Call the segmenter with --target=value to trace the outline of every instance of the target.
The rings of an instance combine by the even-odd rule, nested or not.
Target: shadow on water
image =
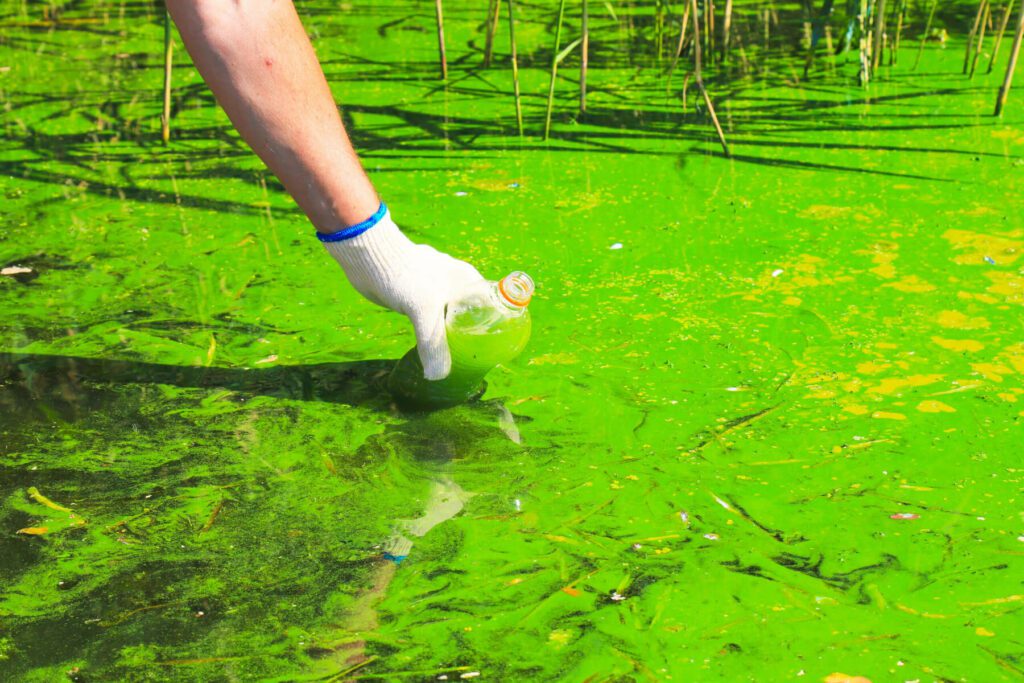
[[[408,408],[396,403],[386,388],[386,379],[396,360],[382,359],[257,368],[235,368],[167,365],[140,361],[39,354],[0,353],[0,407],[5,418],[15,421],[46,419],[79,420],[105,405],[107,393],[127,385],[165,385],[185,388],[230,390],[246,397],[261,396],[291,400],[335,403],[395,416],[412,427],[402,430],[422,443],[452,443],[453,424],[459,424],[467,415],[487,415],[486,422],[495,414],[507,422],[513,418],[500,401],[475,398],[463,406],[437,411]]]
[[[0,392],[0,404],[10,416],[47,398],[54,409],[67,418],[77,419],[90,410],[90,397],[95,396],[95,390],[84,385],[107,384],[158,384],[201,389],[225,389],[245,394],[309,401],[321,401],[363,406],[386,410],[391,404],[382,380],[394,364],[393,360],[375,360],[274,367],[256,369],[165,365],[147,362],[39,354],[8,354],[0,354],[0,387],[8,390]]]

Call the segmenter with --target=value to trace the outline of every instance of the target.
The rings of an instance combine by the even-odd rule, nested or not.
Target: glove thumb
[[[448,376],[451,368],[451,358],[447,342],[444,314],[444,306],[435,308],[431,307],[411,317],[417,341],[417,349],[424,371],[425,378],[429,380],[439,380]]]

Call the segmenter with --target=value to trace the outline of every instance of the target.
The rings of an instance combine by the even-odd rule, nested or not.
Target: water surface
[[[149,4],[70,5],[56,22],[35,5],[3,7],[0,265],[30,269],[0,278],[0,673],[5,680],[453,680],[479,671],[481,681],[823,680],[837,671],[881,681],[1009,681],[1023,678],[1021,446],[1023,360],[1024,91],[1013,92],[1003,120],[989,116],[1008,46],[992,75],[961,76],[962,44],[929,44],[916,72],[912,41],[867,89],[857,86],[855,55],[819,59],[806,81],[794,40],[780,37],[763,53],[754,19],[744,24],[749,73],[737,62],[707,77],[734,154],[725,158],[702,111],[681,108],[678,72],[670,91],[652,53],[651,12],[620,7],[619,23],[595,7],[589,115],[577,116],[575,57],[562,67],[551,140],[541,141],[554,9],[537,3],[519,8],[526,137],[517,137],[504,32],[495,68],[481,69],[481,9],[464,2],[446,8],[451,73],[447,87],[438,82],[431,6],[398,2],[303,3],[300,9],[372,179],[409,235],[474,263],[491,278],[521,268],[537,279],[533,338],[523,357],[493,372],[483,401],[431,415],[402,414],[391,405],[380,379],[414,341],[404,319],[370,305],[350,288],[291,201],[234,132],[177,46],[172,144],[159,145],[162,19]],[[409,524],[447,502],[459,498],[459,513],[416,537]],[[414,544],[400,567],[379,561],[398,528]],[[939,15],[956,37],[971,9]],[[783,5],[783,19],[798,22],[798,8]]]

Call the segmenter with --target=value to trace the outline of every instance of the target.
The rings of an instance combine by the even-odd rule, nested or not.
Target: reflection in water
[[[87,657],[94,674],[161,660],[174,661],[175,649],[189,643],[244,642],[244,621],[282,609],[281,600],[306,614],[307,631],[293,636],[282,656],[307,660],[301,668],[329,672],[368,661],[367,640],[377,626],[377,604],[384,598],[400,562],[437,526],[458,515],[473,496],[459,485],[459,464],[500,457],[515,420],[500,403],[487,402],[443,412],[389,416],[382,380],[391,363],[383,361],[255,370],[185,368],[137,362],[7,353],[0,360],[0,429],[15,436],[3,444],[0,464],[5,528],[41,529],[36,537],[6,534],[0,541],[0,565],[13,586],[0,602],[19,648],[12,664]],[[313,445],[287,403],[315,403],[326,427]],[[335,401],[367,407],[366,418],[379,414],[375,428],[360,436],[337,410]],[[56,633],[69,634],[61,646],[39,649]],[[159,632],[159,645],[139,646],[139,637]],[[340,453],[330,439],[364,443]],[[72,564],[59,560],[72,542]],[[80,522],[61,522],[73,510]],[[80,639],[83,627],[93,635],[84,642]]]

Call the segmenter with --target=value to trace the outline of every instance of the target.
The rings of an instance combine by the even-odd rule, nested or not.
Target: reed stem
[[[726,157],[731,157],[731,152],[709,95],[703,83],[702,77],[701,50],[699,22],[694,21],[694,79],[698,86],[707,107],[720,142]],[[697,14],[697,0],[690,0],[692,13],[696,18]]]
[[[875,0],[874,15],[873,41],[871,59],[871,72],[873,76],[880,64],[883,51],[883,39],[885,28],[885,12],[886,0]]]
[[[860,0],[860,11],[857,17],[859,32],[859,66],[858,77],[861,86],[867,86],[871,76],[870,61],[869,52],[870,48],[869,37],[866,29],[868,6],[868,0]]]
[[[511,53],[511,60],[514,90],[514,96],[518,133],[521,138],[524,134],[523,117],[522,112],[520,87],[518,71],[518,67],[517,50],[515,32],[515,0],[507,0],[508,12],[508,18]]]
[[[588,58],[589,53],[588,0],[582,0],[581,31],[582,35],[580,73],[580,102],[579,107],[581,115],[586,112],[587,80]]]
[[[998,32],[996,36],[995,42],[987,71],[987,73],[991,73],[994,67],[1000,48],[1003,36],[1007,27],[1010,16],[1012,4],[1012,0],[1008,0],[1005,5]]]
[[[442,80],[447,80],[447,65],[444,36],[442,0],[435,0],[435,4],[439,55],[441,70],[441,76]]]
[[[656,62],[660,65],[663,56],[664,30],[664,7],[663,0],[655,0],[655,33],[656,55]]]
[[[556,26],[554,47],[552,56],[551,71],[544,129],[544,139],[547,140],[549,136],[551,118],[552,114],[555,85],[560,47],[560,40],[563,21],[565,4],[566,0],[560,0]]]
[[[171,91],[173,58],[173,46],[170,14],[165,11],[164,22],[164,40],[163,93],[163,104],[161,120],[161,137],[164,145],[169,145],[171,105]]]
[[[723,22],[723,35],[721,49],[721,61],[723,64],[727,63],[728,57],[728,52],[730,45],[730,36],[732,24],[733,0],[726,0]]]
[[[667,73],[667,78],[669,82],[680,57],[683,51],[691,10],[690,3],[686,3],[680,22],[680,32],[674,57]]]
[[[987,0],[981,0],[978,7],[968,38],[962,72],[965,76],[968,72],[971,56],[974,46],[974,42],[987,4]]]
[[[715,5],[714,0],[707,0],[707,17],[708,21],[707,46],[707,51],[709,62],[714,64],[715,44]]]
[[[931,29],[938,3],[938,0],[932,0],[932,1],[924,32],[921,39],[914,66],[912,70],[917,70],[923,51],[924,47]]]
[[[491,65],[493,57],[494,41],[496,34],[499,20],[501,5],[501,0],[491,0],[489,7],[486,28],[484,59],[483,65],[488,69]]]
[[[1016,64],[1019,56],[1022,40],[1024,40],[1024,0],[1021,0],[1021,4],[1018,14],[1018,22],[1013,45],[1004,81],[999,90],[994,113],[995,116],[1001,116],[1002,110],[1005,104],[1011,85]]]
[[[891,46],[889,63],[890,67],[898,63],[898,53],[900,46],[902,30],[906,11],[906,0],[897,0],[896,11],[896,27],[895,36]]]
[[[976,68],[983,46],[987,25],[989,22],[991,7],[991,3],[986,0],[985,5],[985,14],[982,20],[975,50],[974,56],[971,63],[969,74],[969,79],[973,79]]]

